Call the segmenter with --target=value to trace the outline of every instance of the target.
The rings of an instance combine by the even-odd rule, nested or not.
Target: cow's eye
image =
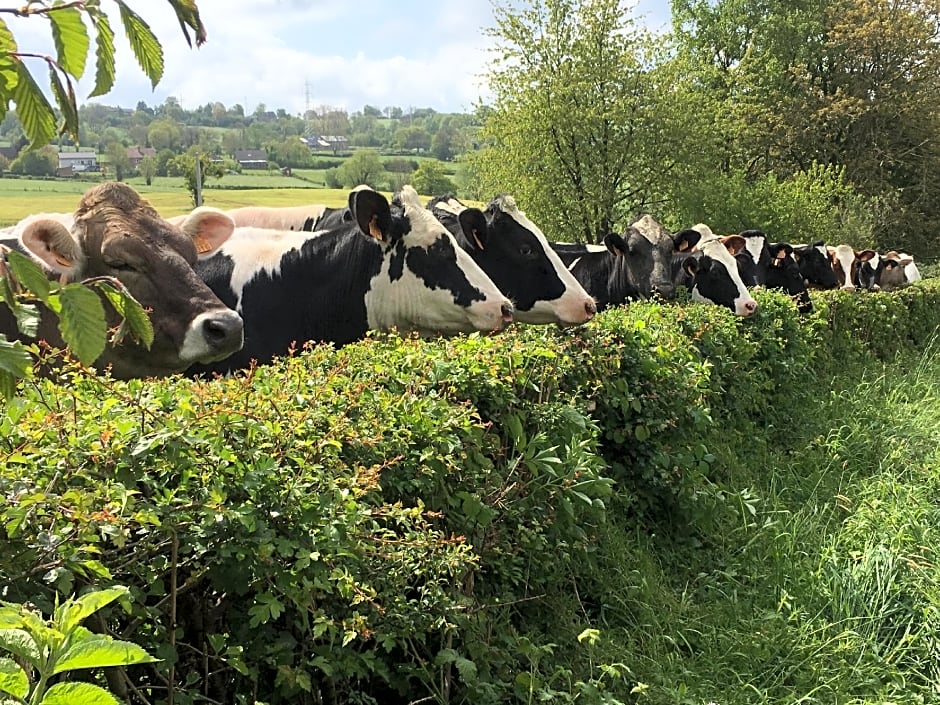
[[[530,245],[526,244],[522,244],[520,247],[520,254],[524,256],[530,256],[532,253],[532,249]]]
[[[109,268],[121,271],[136,271],[136,268],[130,263],[122,259],[110,257],[105,257],[104,262]]]

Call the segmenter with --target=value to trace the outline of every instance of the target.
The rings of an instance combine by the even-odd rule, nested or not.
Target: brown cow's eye
[[[136,271],[136,267],[126,261],[114,258],[105,258],[104,262],[109,268],[121,271]]]

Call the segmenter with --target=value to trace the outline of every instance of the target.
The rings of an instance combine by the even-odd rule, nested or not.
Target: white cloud
[[[112,23],[116,33],[117,81],[112,92],[95,100],[131,108],[141,100],[153,106],[173,95],[187,108],[218,101],[228,106],[241,103],[249,113],[261,102],[269,109],[284,108],[290,114],[300,114],[307,106],[307,89],[311,106],[339,106],[355,112],[368,103],[375,106],[430,107],[442,112],[469,111],[487,92],[482,76],[490,59],[486,50],[493,43],[481,30],[494,22],[490,0],[374,0],[198,0],[209,41],[199,49],[188,49],[169,3],[137,0],[129,4],[151,25],[164,47],[165,74],[155,90],[136,63],[116,15]],[[47,20],[35,18],[10,23],[23,51],[28,44],[42,52],[52,51]],[[667,0],[640,0],[637,10],[655,30],[669,18]],[[93,87],[94,57],[90,56],[86,77],[79,83],[78,94],[82,100]],[[45,83],[44,66],[31,62],[40,83]]]

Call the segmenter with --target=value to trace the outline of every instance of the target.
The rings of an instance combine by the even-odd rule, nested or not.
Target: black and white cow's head
[[[806,287],[805,281],[798,264],[793,257],[793,247],[787,243],[772,243],[767,246],[770,256],[770,261],[764,283],[767,288],[782,290],[794,300],[800,313],[810,313],[813,309],[813,305]]]
[[[484,212],[467,206],[452,196],[438,197],[431,200],[427,207],[454,235],[464,249],[514,303],[516,321],[533,324],[579,325],[590,320],[596,312],[595,302],[565,266],[549,244],[541,230],[524,215],[510,195],[499,195],[491,201]]]
[[[675,251],[676,246],[673,236],[649,214],[645,214],[630,226],[639,231],[650,244],[651,248],[649,253],[650,263],[650,268],[647,276],[650,292],[657,294],[665,299],[672,299],[675,294],[675,286],[672,278],[671,269],[672,256]]]
[[[455,238],[422,204],[414,188],[407,184],[398,195],[393,209],[383,195],[366,188],[355,189],[349,196],[349,210],[353,221],[362,233],[375,239],[386,253],[380,271],[373,279],[366,295],[369,328],[379,330],[396,329],[431,334],[501,330],[513,320],[514,305],[482,269],[458,244]]]
[[[749,316],[757,310],[757,303],[749,293],[741,278],[735,257],[745,246],[745,239],[737,234],[721,238],[715,236],[707,226],[699,224],[691,229],[701,235],[695,247],[697,251],[687,254],[681,253],[676,255],[680,273],[686,275],[686,285],[690,289],[693,300],[723,306],[733,311],[736,315]],[[690,236],[686,231],[681,231],[674,236],[683,241]]]
[[[739,263],[739,271],[746,286],[750,287],[764,284],[770,264],[771,255],[768,249],[766,234],[762,230],[750,229],[742,231],[739,235],[745,239],[745,246],[736,257]]]
[[[798,245],[793,247],[793,256],[808,287],[820,289],[832,289],[838,287],[839,283],[834,272],[827,247],[824,242],[820,240],[808,245]]]

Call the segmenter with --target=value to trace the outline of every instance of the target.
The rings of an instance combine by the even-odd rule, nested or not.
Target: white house
[[[59,169],[66,169],[71,168],[72,172],[95,171],[99,170],[99,166],[95,152],[58,152]]]

